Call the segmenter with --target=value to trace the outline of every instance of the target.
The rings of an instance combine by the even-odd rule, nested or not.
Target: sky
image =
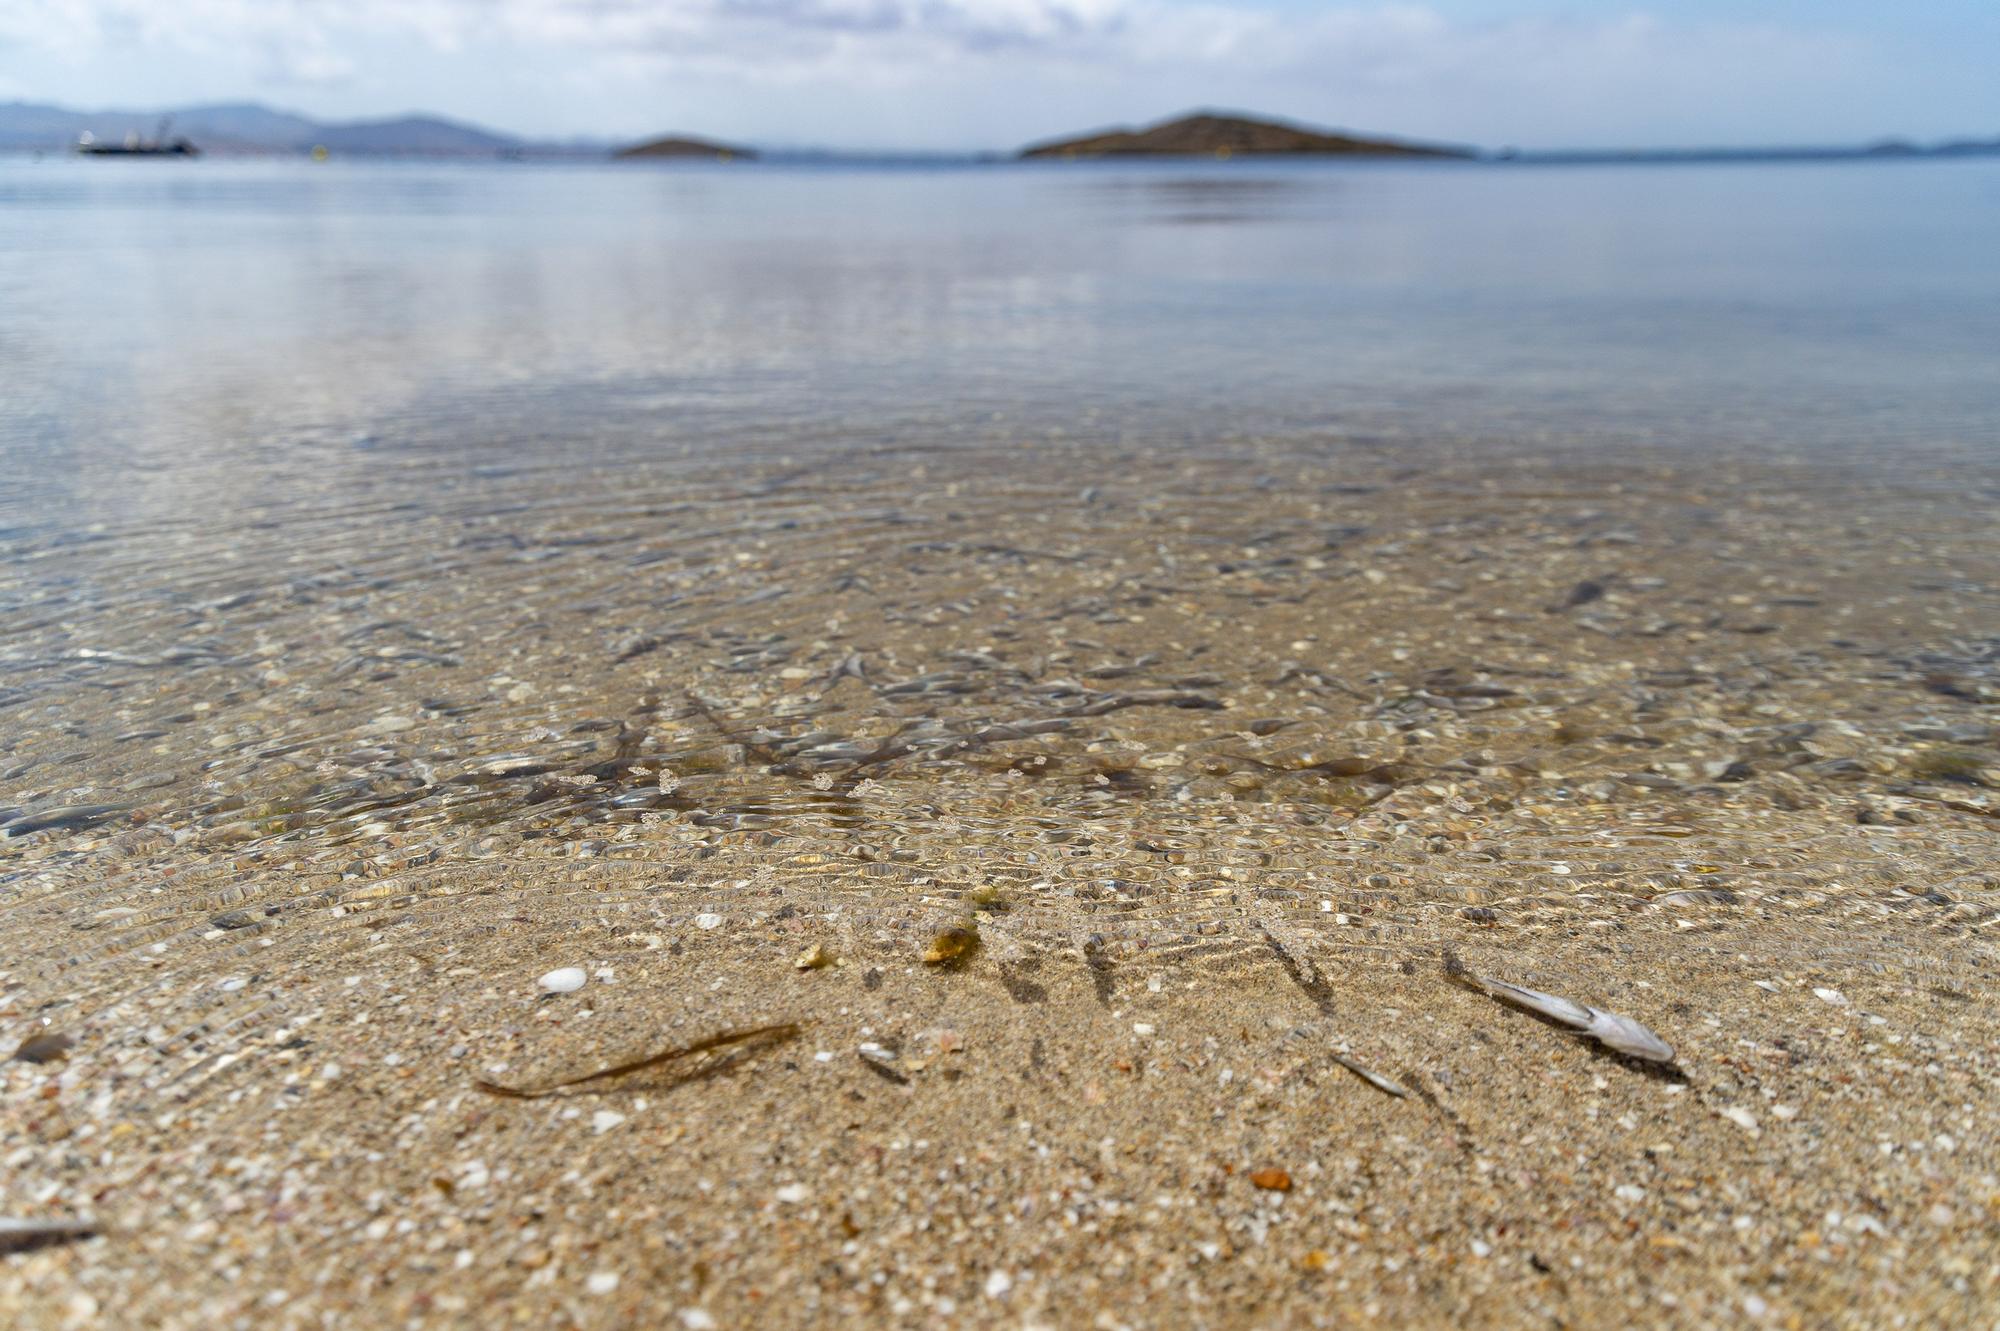
[[[1597,0],[1431,0],[1427,3],[1312,3],[1307,0],[0,0],[0,97],[97,110],[253,100],[331,120],[424,110],[533,137],[625,139],[681,131],[770,146],[937,150],[1006,149],[1037,138],[1212,106],[1266,113],[1322,125],[1498,147],[1708,146],[2000,135],[2000,0],[1656,0],[1634,6]]]

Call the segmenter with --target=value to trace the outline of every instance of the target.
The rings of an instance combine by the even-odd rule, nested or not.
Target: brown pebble
[[[1289,1192],[1292,1187],[1292,1179],[1287,1171],[1274,1167],[1265,1167],[1252,1172],[1249,1176],[1251,1182],[1259,1189],[1280,1192]]]
[[[65,1057],[75,1043],[72,1037],[59,1032],[44,1031],[26,1038],[13,1056],[17,1060],[32,1063],[46,1063]]]

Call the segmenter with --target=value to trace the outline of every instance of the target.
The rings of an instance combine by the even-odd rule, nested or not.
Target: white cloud
[[[1699,125],[1772,125],[1771,133],[1867,103],[1885,59],[1851,36],[1746,23],[1702,23],[1594,8],[1471,23],[1424,4],[1357,4],[1302,11],[1202,0],[168,0],[0,0],[0,45],[42,47],[81,67],[103,52],[145,50],[150,60],[221,63],[262,52],[261,78],[320,87],[371,78],[374,63],[361,52],[408,51],[395,84],[384,74],[364,90],[382,99],[468,113],[466,104],[503,105],[502,81],[601,86],[600,114],[616,89],[641,111],[648,91],[700,86],[709,97],[733,87],[741,107],[756,106],[758,89],[790,96],[811,87],[821,105],[900,90],[941,108],[940,124],[1005,119],[1022,134],[1064,129],[1089,106],[1109,119],[1167,113],[1197,102],[1248,105],[1346,124],[1485,141],[1619,142],[1703,133]]]

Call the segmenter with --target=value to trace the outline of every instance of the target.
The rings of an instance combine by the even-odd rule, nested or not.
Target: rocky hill
[[[1275,121],[1208,113],[1196,113],[1139,129],[1121,128],[1035,144],[1020,151],[1021,158],[1069,158],[1144,155],[1226,157],[1241,155],[1296,155],[1303,154],[1402,157],[1469,157],[1473,153],[1460,147],[1351,136]]]

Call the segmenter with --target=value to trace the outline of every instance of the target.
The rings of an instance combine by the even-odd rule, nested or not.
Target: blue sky
[[[326,117],[366,117],[422,108],[530,135],[627,137],[675,129],[765,143],[872,148],[1010,147],[1033,137],[1208,105],[1263,111],[1330,125],[1492,145],[1577,146],[1822,142],[2000,133],[2000,0],[1655,0],[1642,4],[1476,0],[1348,4],[1285,0],[0,0],[0,97],[100,108],[253,99]]]

